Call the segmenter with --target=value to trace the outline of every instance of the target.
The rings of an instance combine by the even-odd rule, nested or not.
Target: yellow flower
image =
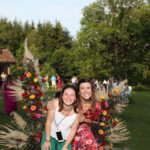
[[[114,88],[114,93],[117,94],[119,93],[119,89],[117,87],[115,90]]]
[[[100,129],[98,132],[100,135],[104,134],[104,131]]]
[[[35,95],[33,94],[31,95],[30,95],[29,99],[34,99],[35,97]]]
[[[34,78],[33,80],[35,84],[36,83],[38,82],[38,78]]]
[[[22,108],[24,109],[22,110],[26,110],[27,108],[27,106],[25,104]]]
[[[100,96],[100,99],[103,100],[105,99],[105,96]]]
[[[27,78],[29,78],[33,75],[29,72],[27,72],[26,75]]]
[[[103,113],[102,114],[105,116],[107,115],[107,111],[105,110],[101,112]]]
[[[98,125],[103,126],[105,126],[105,124],[106,123],[102,122]]]

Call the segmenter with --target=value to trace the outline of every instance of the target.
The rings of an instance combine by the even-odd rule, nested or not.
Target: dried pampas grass
[[[126,110],[124,109],[128,106],[126,105],[128,104],[118,103],[114,106],[114,110],[116,114],[120,114]]]
[[[22,93],[24,93],[24,90],[22,88],[22,82],[19,80],[17,80],[13,82],[13,84],[8,86],[9,89],[11,90],[10,95],[11,96],[17,98],[14,100],[18,101],[22,101],[23,100],[22,97]]]
[[[9,125],[3,126],[5,125],[0,125],[0,145],[4,147],[9,149],[10,148],[22,149],[21,150],[27,145],[27,143],[29,136],[22,131],[20,131],[14,128],[13,126]]]
[[[113,143],[120,143],[125,142],[130,139],[129,134],[131,133],[127,130],[126,126],[122,120],[121,122],[119,122],[116,126],[112,128],[111,133],[109,137],[109,140]]]
[[[10,122],[12,123],[11,124],[1,125],[0,126],[0,145],[6,148],[7,149],[11,148],[15,148],[18,149],[23,150],[24,147],[26,147],[28,140],[29,137],[28,132],[26,134],[25,131],[26,123],[20,115],[15,112],[12,112],[11,115],[12,115],[14,120]]]
[[[24,119],[17,113],[16,112],[12,112],[11,115],[12,115],[14,120],[13,120],[17,125],[19,128],[24,129],[26,127],[26,123]]]

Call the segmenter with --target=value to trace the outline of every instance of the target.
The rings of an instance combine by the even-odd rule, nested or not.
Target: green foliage
[[[136,81],[135,83],[139,82],[143,82],[143,70],[149,66],[149,62],[147,58],[149,51],[149,41],[148,30],[150,30],[150,15],[150,7],[141,0],[135,1],[137,0],[128,1],[130,0],[120,1],[105,1],[101,0],[91,4],[83,9],[83,17],[81,21],[81,30],[78,34],[77,39],[77,45],[78,49],[76,49],[77,56],[79,67],[79,71],[81,75],[85,74],[97,78],[102,78],[112,76],[128,77],[130,82]]]

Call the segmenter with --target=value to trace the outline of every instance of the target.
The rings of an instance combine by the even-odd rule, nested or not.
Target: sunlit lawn
[[[122,146],[130,148],[132,150],[150,150],[150,112],[150,92],[133,92],[132,95],[131,103],[129,104],[127,109],[126,110],[121,116],[122,119],[126,121],[128,128],[130,132],[131,139],[125,144],[122,144],[118,146],[118,147]]]

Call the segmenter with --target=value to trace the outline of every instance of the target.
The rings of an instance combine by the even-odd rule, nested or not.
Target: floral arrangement
[[[22,108],[23,110],[30,119],[31,123],[30,128],[31,128],[33,137],[34,137],[35,143],[39,143],[41,139],[44,122],[43,123],[45,116],[46,106],[42,105],[45,103],[44,95],[44,89],[41,88],[42,86],[46,81],[47,80],[43,77],[41,77],[35,70],[32,61],[30,61],[24,66],[26,69],[23,73],[24,67],[22,71],[20,67],[18,71],[17,70],[17,75],[19,79],[22,83],[22,88],[24,92],[22,94],[21,92],[22,98]]]
[[[124,122],[118,119],[118,114],[122,113],[127,105],[128,103],[128,99],[124,92],[123,87],[124,89],[124,83],[128,81],[124,80],[117,86],[113,87],[110,89],[109,90],[108,84],[106,88],[105,87],[101,89],[100,87],[97,88],[95,93],[96,97],[99,101],[101,103],[101,107],[102,111],[100,115],[99,114],[99,119],[97,123],[92,124],[91,128],[98,142],[99,144],[100,142],[100,146],[110,149],[112,148],[114,143],[119,143],[127,141],[129,138],[129,133]]]
[[[17,70],[13,73],[13,76],[17,78],[14,82],[14,84],[9,87],[12,91],[11,95],[15,97],[16,97],[16,101],[18,101],[20,108],[21,106],[21,112],[19,108],[19,114],[15,113],[12,113],[14,120],[8,125],[2,125],[0,129],[0,145],[8,149],[11,148],[22,149],[20,150],[27,149],[39,149],[39,145],[42,137],[42,133],[44,129],[45,119],[47,109],[46,106],[46,101],[48,97],[45,96],[45,87],[44,85],[47,79],[46,78],[41,76],[39,70],[39,66],[27,48],[26,41],[25,44],[25,54],[22,66],[18,66]]]

